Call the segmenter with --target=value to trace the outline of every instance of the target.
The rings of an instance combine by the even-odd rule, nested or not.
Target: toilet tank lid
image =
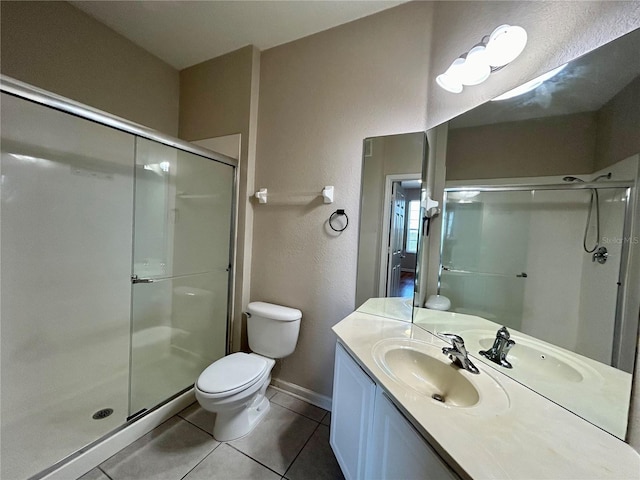
[[[301,319],[302,313],[300,310],[288,307],[264,302],[250,302],[247,309],[250,314],[264,317],[276,320],[285,321],[292,321]]]

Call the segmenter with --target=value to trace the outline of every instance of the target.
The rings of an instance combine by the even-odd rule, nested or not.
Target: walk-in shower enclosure
[[[202,369],[227,353],[232,272],[236,161],[3,77],[1,105],[1,436],[1,478],[18,479],[34,476],[192,386]]]

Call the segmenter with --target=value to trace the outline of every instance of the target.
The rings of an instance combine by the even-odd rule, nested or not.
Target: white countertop
[[[332,328],[340,340],[362,367],[390,396],[407,417],[438,452],[461,476],[478,480],[491,479],[561,480],[570,479],[580,480],[605,478],[638,480],[640,476],[640,455],[627,444],[505,376],[498,374],[486,365],[475,362],[483,375],[489,375],[501,385],[509,399],[509,408],[499,412],[488,412],[478,408],[449,408],[393,380],[377,363],[372,354],[373,345],[384,339],[395,338],[415,339],[441,346],[448,344],[413,324],[363,312],[354,312]]]
[[[365,313],[381,316],[392,319],[401,320],[411,322],[413,314],[412,297],[382,297],[378,298],[370,298],[356,310]]]

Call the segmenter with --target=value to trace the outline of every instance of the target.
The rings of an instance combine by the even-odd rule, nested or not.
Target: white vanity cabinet
[[[440,458],[429,445],[400,412],[381,389],[377,388],[375,401],[374,424],[369,443],[366,479],[413,479],[436,480],[455,480],[459,479]]]
[[[330,443],[346,479],[351,480],[361,479],[372,480],[399,479],[443,480],[455,480],[459,478],[440,458],[423,438],[395,406],[380,387],[366,374],[342,346],[338,343],[336,347],[331,423]]]
[[[371,379],[357,364],[340,344],[336,344],[333,393],[330,433],[330,444],[344,475],[347,480],[364,479],[367,445],[373,421],[374,402],[376,385]]]

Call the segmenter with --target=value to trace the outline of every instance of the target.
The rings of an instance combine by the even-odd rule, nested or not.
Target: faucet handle
[[[516,343],[514,340],[510,339],[509,339],[504,346],[502,352],[503,356],[506,356],[507,354],[510,350]]]
[[[463,338],[456,334],[446,333],[438,334],[438,336],[445,340],[450,340],[452,345],[451,347],[442,347],[442,353],[448,356],[453,362],[457,366],[475,374],[479,373],[478,369],[471,361],[468,357],[468,353],[465,347]]]
[[[448,340],[454,347],[463,346],[464,346],[464,339],[460,336],[456,334],[450,333],[440,333],[442,334],[438,334],[438,336],[445,340]]]
[[[496,336],[500,338],[504,338],[505,340],[509,340],[510,338],[510,334],[506,326],[502,326],[497,332],[497,334]]]
[[[464,339],[460,336],[456,334],[448,333],[443,333],[439,335],[445,340],[449,340],[452,346],[451,349],[461,353],[466,357],[467,353],[465,346]],[[443,351],[444,353],[444,348]]]

